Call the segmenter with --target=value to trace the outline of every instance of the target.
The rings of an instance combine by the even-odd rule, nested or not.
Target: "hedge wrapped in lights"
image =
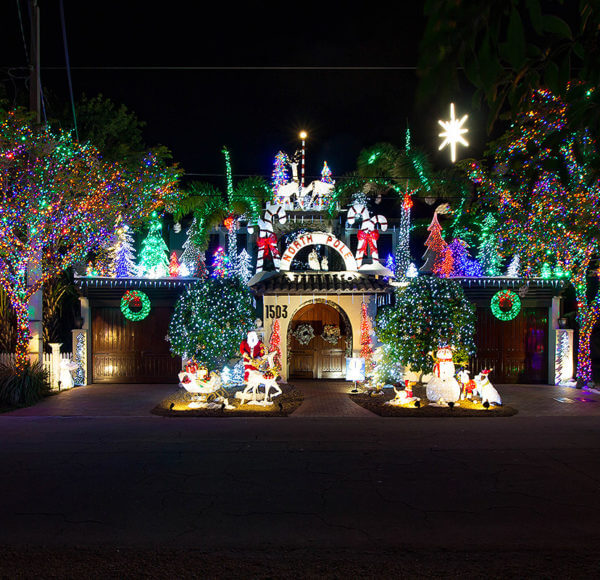
[[[174,314],[169,325],[169,338],[172,352],[186,359],[192,359],[212,370],[220,370],[233,358],[239,355],[239,346],[249,330],[254,328],[255,313],[249,288],[236,277],[229,278],[210,278],[199,282],[181,296],[176,304]]]

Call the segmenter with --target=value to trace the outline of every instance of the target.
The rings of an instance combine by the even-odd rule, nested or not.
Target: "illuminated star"
[[[469,115],[465,115],[459,120],[455,118],[454,105],[452,102],[450,108],[450,121],[438,121],[444,130],[439,136],[445,138],[439,147],[439,151],[448,144],[450,145],[452,162],[455,162],[456,154],[456,144],[459,143],[465,146],[469,145],[462,135],[468,131],[468,129],[462,127],[468,116]]]

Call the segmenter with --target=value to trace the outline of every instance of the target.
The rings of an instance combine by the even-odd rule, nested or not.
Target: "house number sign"
[[[288,305],[267,305],[265,308],[266,318],[287,318],[288,314]]]

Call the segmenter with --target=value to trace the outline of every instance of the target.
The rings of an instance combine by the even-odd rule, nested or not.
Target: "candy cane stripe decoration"
[[[263,271],[265,257],[271,255],[275,269],[279,271],[280,265],[280,255],[277,246],[277,239],[274,233],[273,223],[276,219],[280,224],[284,224],[287,220],[287,215],[282,205],[267,204],[263,218],[258,220],[259,235],[257,241],[258,250],[257,255],[257,260],[256,273]],[[248,228],[249,233],[253,233],[253,228]]]
[[[382,215],[375,215],[362,220],[361,228],[357,234],[358,240],[356,259],[359,269],[362,265],[363,259],[366,254],[370,253],[373,262],[379,262],[379,256],[377,242],[380,232],[376,229],[379,224],[381,231],[386,231],[388,226],[387,219]]]

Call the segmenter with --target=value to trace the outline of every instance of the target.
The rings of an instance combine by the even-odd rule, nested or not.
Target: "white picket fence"
[[[62,387],[59,385],[60,377],[60,365],[61,361],[66,360],[70,362],[72,359],[72,353],[43,353],[43,366],[48,372],[50,379],[52,390],[58,390]],[[9,364],[14,363],[15,357],[15,353],[0,353],[0,364]]]

